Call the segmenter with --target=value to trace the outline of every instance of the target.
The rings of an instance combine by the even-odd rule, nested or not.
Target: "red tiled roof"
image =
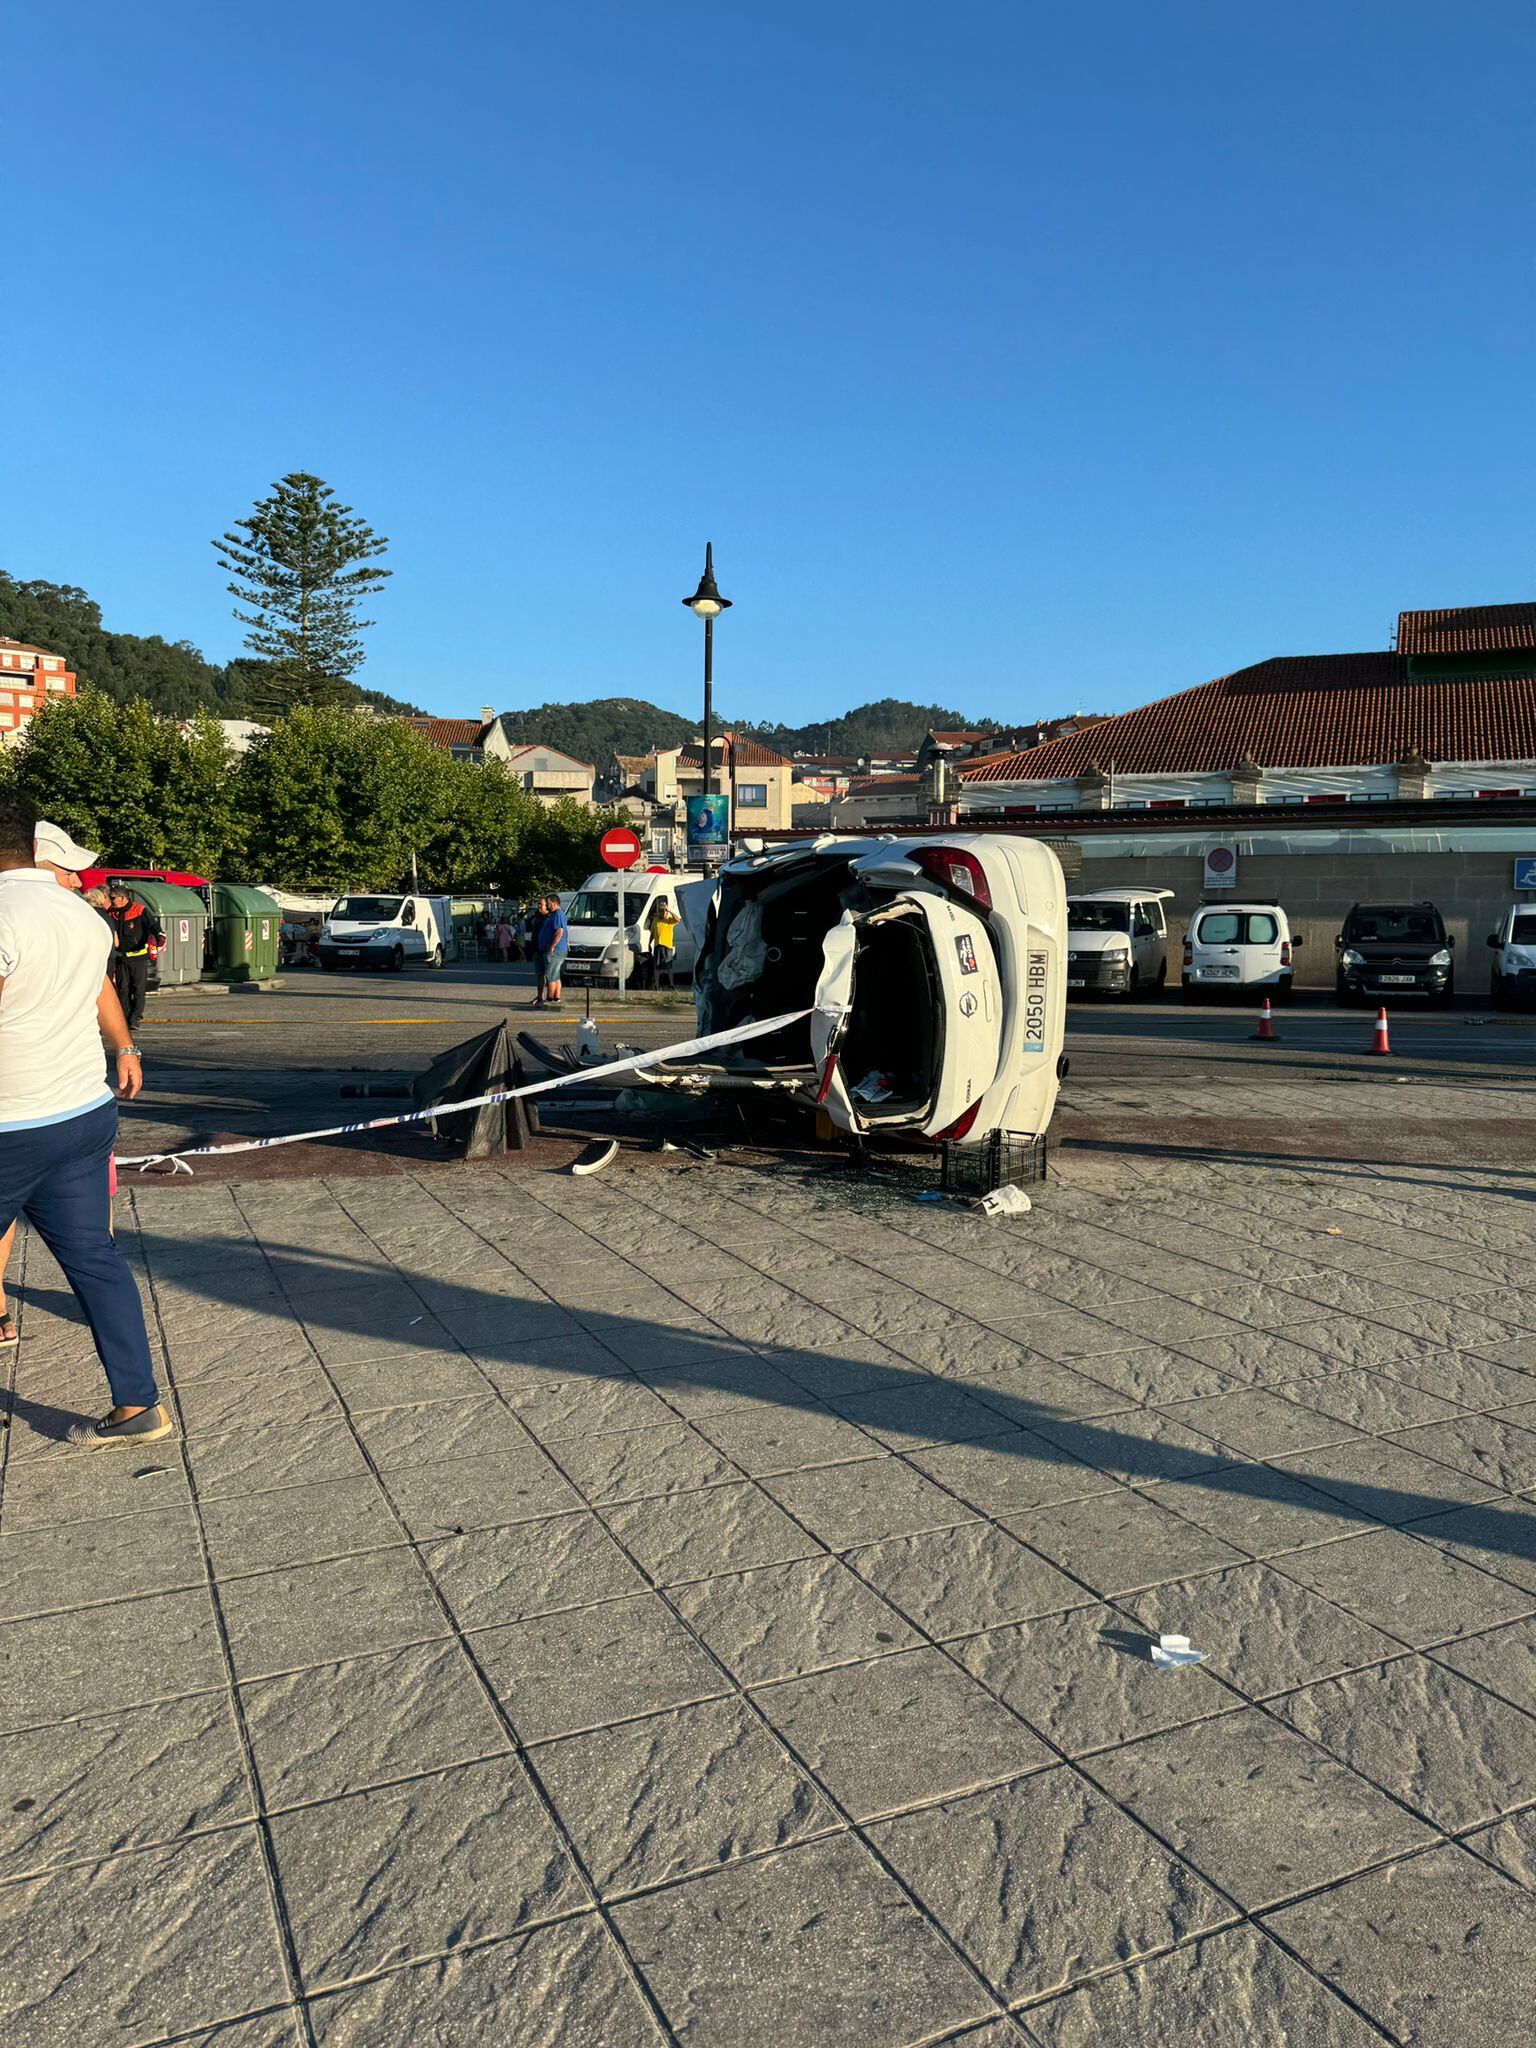
[[[786,757],[754,741],[744,739],[734,742],[723,753],[724,741],[713,740],[712,748],[717,764],[728,765],[733,754],[737,767],[791,766]],[[692,767],[702,767],[703,759],[702,744],[686,747],[680,750],[680,762]]]
[[[846,797],[885,795],[918,790],[924,786],[922,777],[916,776],[887,775],[883,776],[858,778],[850,782]]]
[[[54,659],[63,659],[52,650],[43,648],[5,636],[0,636],[0,647],[13,652],[24,652],[47,656]]]
[[[1536,602],[1402,612],[1398,619],[1397,652],[1408,655],[1536,650]]]
[[[1407,657],[1391,653],[1285,657],[1265,661],[1019,754],[961,764],[961,781],[987,783],[1074,777],[1094,766],[1123,773],[1225,772],[1247,759],[1266,767],[1322,767],[1388,763],[1415,749],[1434,762],[1536,760],[1536,674],[1467,678],[1409,678]]]
[[[447,719],[431,717],[409,717],[403,721],[409,723],[435,747],[446,749],[456,746],[472,746],[483,744],[482,736],[488,728],[478,719]]]

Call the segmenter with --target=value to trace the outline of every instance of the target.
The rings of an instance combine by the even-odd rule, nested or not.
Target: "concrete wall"
[[[1486,992],[1491,955],[1485,938],[1514,899],[1512,854],[1500,851],[1453,853],[1293,853],[1240,855],[1236,900],[1277,900],[1286,910],[1294,933],[1306,940],[1295,961],[1297,987],[1331,987],[1335,968],[1334,940],[1346,911],[1354,902],[1432,901],[1455,939],[1456,980],[1463,992]],[[1202,899],[1203,858],[1192,854],[1095,859],[1091,840],[1085,839],[1082,872],[1076,886],[1085,891],[1120,884],[1145,883],[1174,888],[1176,897],[1164,906],[1169,928],[1168,983],[1177,987],[1188,916]]]

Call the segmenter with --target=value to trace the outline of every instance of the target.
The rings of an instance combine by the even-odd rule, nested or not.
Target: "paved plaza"
[[[1030,1216],[1004,1224],[810,1168],[627,1154],[599,1180],[477,1166],[348,1179],[133,1187],[118,1209],[185,1434],[137,1453],[71,1453],[58,1434],[104,1401],[88,1338],[35,1239],[18,1255],[22,1332],[0,1502],[0,2003],[6,2048],[290,2047],[827,2048],[1121,2048],[1520,2043],[1536,2010],[1536,1297],[1530,1289],[1532,1175],[1515,1169],[1202,1161],[1066,1148]],[[1147,1656],[1158,1632],[1187,1632],[1207,1663],[1165,1674]]]

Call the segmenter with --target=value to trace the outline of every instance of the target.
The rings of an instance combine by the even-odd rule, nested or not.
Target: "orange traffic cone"
[[[1368,1050],[1372,1055],[1386,1055],[1390,1053],[1387,1013],[1384,1006],[1379,1008],[1375,1024],[1372,1042]]]
[[[1250,1035],[1250,1042],[1279,1043],[1274,1029],[1270,999],[1266,996],[1264,1000],[1257,1032]]]

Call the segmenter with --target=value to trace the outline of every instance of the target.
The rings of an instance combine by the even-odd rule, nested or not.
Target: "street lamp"
[[[713,731],[712,694],[712,641],[714,621],[732,602],[720,595],[715,579],[712,564],[712,543],[706,543],[706,556],[703,574],[694,593],[681,601],[704,623],[703,771],[702,790],[707,796],[711,789],[711,762]]]

